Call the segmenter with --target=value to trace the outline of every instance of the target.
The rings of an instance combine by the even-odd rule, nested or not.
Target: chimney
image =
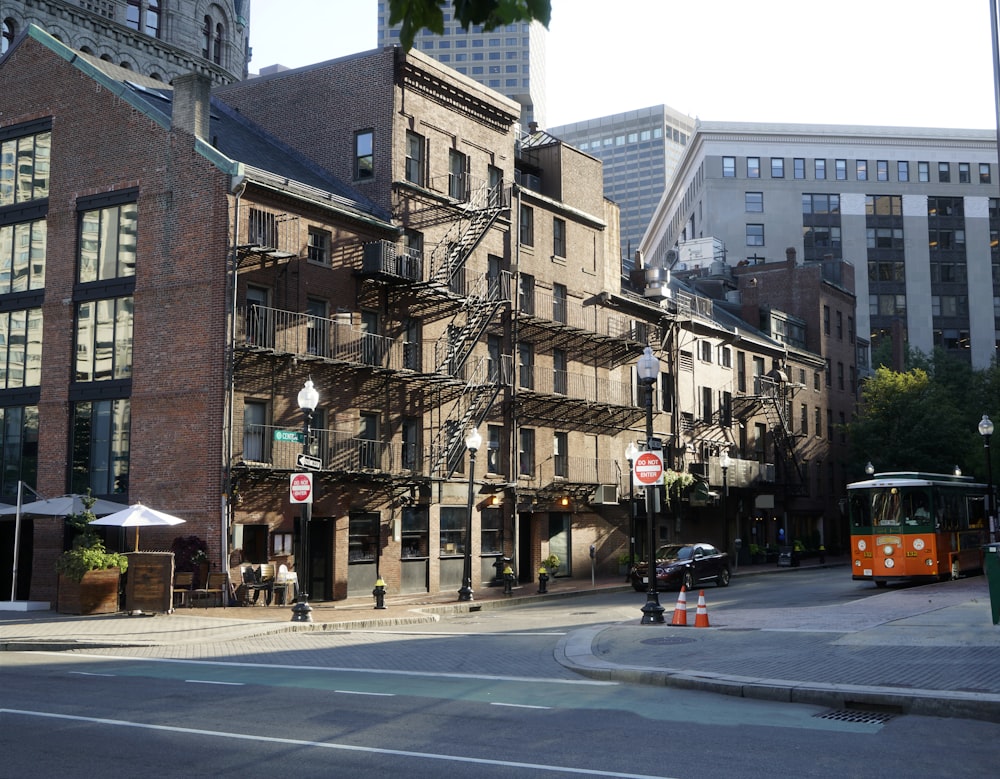
[[[530,121],[528,127],[531,134],[537,133],[539,128],[538,127],[538,123],[535,121]]]
[[[172,129],[187,132],[205,141],[209,137],[210,114],[210,102],[211,80],[206,76],[195,72],[174,78],[173,86]]]

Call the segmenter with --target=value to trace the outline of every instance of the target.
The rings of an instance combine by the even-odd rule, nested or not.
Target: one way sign
[[[299,467],[311,470],[320,470],[322,467],[322,461],[317,457],[302,453],[297,455],[297,463]]]

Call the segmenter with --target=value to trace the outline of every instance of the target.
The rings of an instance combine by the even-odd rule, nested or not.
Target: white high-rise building
[[[800,262],[842,259],[855,265],[858,336],[870,337],[873,353],[888,340],[899,355],[905,346],[930,354],[937,346],[979,368],[988,366],[996,355],[1000,267],[1000,207],[996,133],[985,130],[715,122],[699,122],[677,171],[640,246],[648,264],[684,263],[684,256],[667,255],[685,240],[712,238],[721,244],[720,256],[708,260],[745,265],[780,260],[793,247]]]

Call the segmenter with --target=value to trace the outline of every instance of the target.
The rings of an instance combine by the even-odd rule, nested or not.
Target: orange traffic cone
[[[671,624],[679,626],[687,626],[686,595],[685,587],[682,585],[673,615]]]
[[[695,627],[710,627],[705,600],[704,591],[700,590],[696,613]]]

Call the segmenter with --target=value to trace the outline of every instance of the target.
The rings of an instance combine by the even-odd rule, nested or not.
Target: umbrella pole
[[[138,553],[139,541],[139,528],[137,525],[136,530],[135,543],[135,547],[134,551]]]

